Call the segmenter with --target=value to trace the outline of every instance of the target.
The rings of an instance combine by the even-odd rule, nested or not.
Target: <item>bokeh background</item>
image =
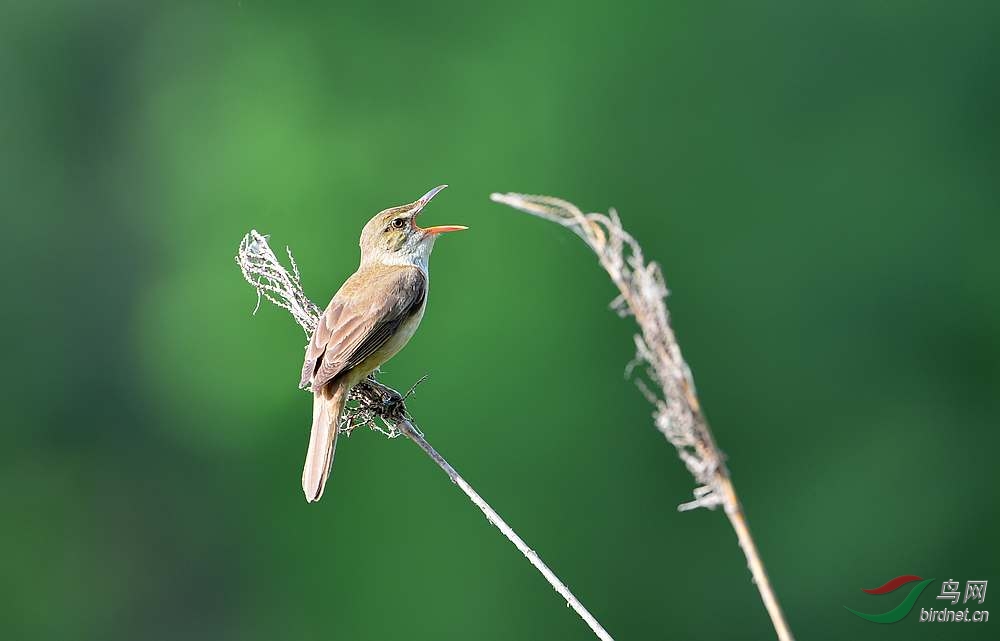
[[[3,428],[0,432],[0,638],[13,640],[256,639],[589,639],[590,632],[413,444],[362,431],[341,442],[331,483],[321,503],[307,506],[299,488],[311,400],[296,387],[305,337],[285,312],[268,305],[251,318],[255,298],[232,262],[239,240],[250,227],[295,250],[308,292],[322,305],[357,265],[357,233],[372,213],[450,183],[425,214],[426,224],[463,223],[472,230],[438,242],[429,310],[412,344],[385,369],[384,381],[401,389],[429,373],[410,406],[429,438],[542,555],[618,639],[768,639],[773,633],[723,514],[678,512],[694,484],[650,420],[650,409],[622,371],[632,352],[631,327],[606,309],[614,290],[582,243],[558,227],[488,202],[492,190],[554,194],[601,212],[612,206],[668,275],[675,326],[791,627],[801,639],[995,638],[999,620],[983,624],[871,624],[843,610],[886,611],[900,599],[861,593],[901,573],[957,580],[1000,579],[997,451],[1000,408],[1000,216],[1000,5],[994,2],[526,3],[152,3],[60,0],[4,4],[0,26],[0,182],[3,195]],[[938,608],[933,584],[916,605]]]

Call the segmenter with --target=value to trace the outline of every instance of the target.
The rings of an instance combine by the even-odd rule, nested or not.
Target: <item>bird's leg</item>
[[[418,436],[423,437],[422,432],[408,421],[409,417],[404,401],[412,394],[417,386],[426,380],[426,375],[422,377],[403,395],[391,388],[378,382],[373,375],[369,375],[361,382],[355,388],[365,405],[376,415],[392,427],[391,429],[400,429],[399,425],[405,420],[410,427],[404,429],[413,429]]]

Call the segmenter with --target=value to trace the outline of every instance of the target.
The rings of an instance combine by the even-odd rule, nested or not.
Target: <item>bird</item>
[[[426,306],[429,282],[428,261],[436,239],[442,234],[468,229],[460,225],[446,225],[422,228],[415,222],[426,206],[446,185],[439,185],[412,203],[383,210],[368,221],[360,236],[361,257],[359,267],[342,285],[323,312],[306,348],[300,386],[310,388],[314,396],[311,432],[302,477],[302,486],[307,502],[316,502],[321,498],[331,471],[341,416],[351,389],[401,350],[414,334],[422,319]]]

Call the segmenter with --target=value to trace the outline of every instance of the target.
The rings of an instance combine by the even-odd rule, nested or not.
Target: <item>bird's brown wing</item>
[[[426,276],[416,267],[376,266],[360,270],[347,280],[331,301],[321,317],[306,351],[300,386],[305,387],[311,384],[314,390],[328,383],[336,376],[356,366],[377,351],[397,330],[404,320],[421,307],[426,295]]]

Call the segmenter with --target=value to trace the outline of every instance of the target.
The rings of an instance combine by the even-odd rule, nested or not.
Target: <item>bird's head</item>
[[[431,190],[415,202],[381,211],[377,214],[365,225],[360,238],[361,256],[362,264],[380,263],[384,264],[415,265],[427,269],[427,261],[436,238],[443,233],[464,230],[468,227],[456,225],[446,225],[422,228],[417,225],[416,219],[431,199],[448,185],[441,185]]]

